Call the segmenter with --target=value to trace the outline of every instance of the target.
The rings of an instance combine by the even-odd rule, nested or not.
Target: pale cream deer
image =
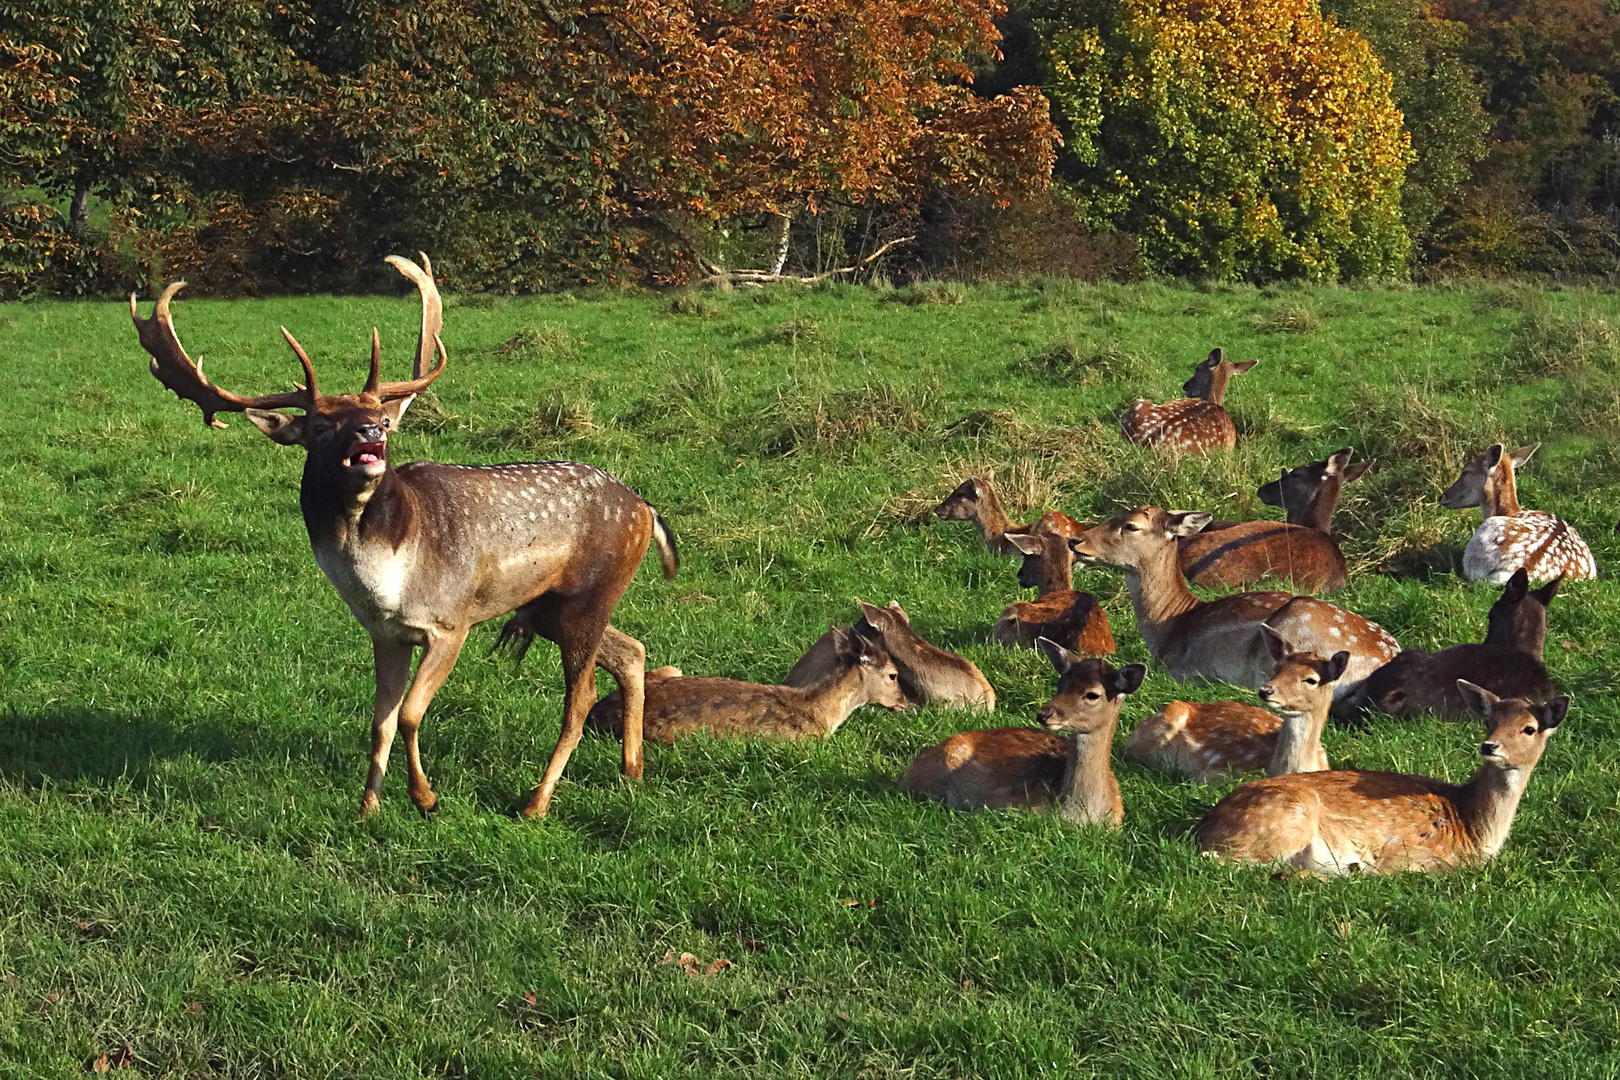
[[[1589,579],[1597,577],[1597,566],[1588,545],[1570,525],[1548,512],[1521,509],[1516,491],[1516,470],[1523,467],[1539,448],[1539,444],[1523,447],[1509,455],[1501,444],[1495,444],[1466,464],[1457,480],[1440,496],[1440,506],[1451,510],[1481,506],[1483,519],[1463,552],[1463,576],[1469,580],[1485,580],[1502,587],[1517,569],[1524,568],[1533,582],[1556,578]]]

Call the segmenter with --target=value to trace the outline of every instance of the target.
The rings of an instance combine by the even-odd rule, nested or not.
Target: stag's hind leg
[[[621,689],[624,703],[623,756],[622,773],[630,779],[641,779],[643,774],[643,724],[645,693],[645,647],[636,639],[610,625],[605,628],[598,650],[597,662],[614,676]]]
[[[524,818],[544,817],[568,760],[581,738],[587,714],[596,699],[595,667],[599,645],[607,625],[607,614],[593,605],[568,603],[564,601],[538,612],[540,632],[558,643],[566,685],[564,713],[559,738],[542,780],[521,812]]]

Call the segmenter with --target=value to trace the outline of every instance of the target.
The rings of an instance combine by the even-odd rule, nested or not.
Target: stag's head
[[[442,306],[428,258],[422,254],[420,266],[396,255],[386,260],[417,286],[422,298],[422,324],[411,381],[386,383],[380,379],[380,339],[373,328],[369,376],[359,393],[330,395],[320,392],[312,359],[284,326],[280,330],[302,366],[305,381],[289,392],[249,397],[224,390],[209,381],[179,343],[170,311],[171,301],[186,283],[174,282],[162,292],[151,318],[141,319],[132,293],[129,306],[142,344],[151,356],[150,370],[157,379],[182,398],[196,401],[210,426],[225,427],[215,416],[221,412],[242,412],[265,435],[279,444],[304,446],[313,466],[333,474],[344,488],[354,493],[375,485],[388,468],[388,438],[414,397],[442,374],[447,358],[441,339]]]

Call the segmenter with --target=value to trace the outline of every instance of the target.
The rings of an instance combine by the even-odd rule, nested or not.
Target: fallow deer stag
[[[1590,549],[1574,529],[1561,519],[1547,512],[1521,509],[1516,492],[1516,470],[1525,466],[1539,447],[1538,443],[1507,454],[1502,444],[1496,444],[1466,463],[1459,477],[1440,497],[1440,505],[1446,509],[1482,508],[1483,521],[1471,538],[1463,554],[1463,576],[1469,580],[1485,580],[1500,587],[1522,566],[1532,580],[1597,578],[1597,567]]]
[[[1251,689],[1258,688],[1275,668],[1260,629],[1262,622],[1278,632],[1297,650],[1331,656],[1342,650],[1350,653],[1346,672],[1334,685],[1335,702],[1353,693],[1372,671],[1396,655],[1400,647],[1393,637],[1373,622],[1322,600],[1283,592],[1243,592],[1205,602],[1192,594],[1178,568],[1176,539],[1199,532],[1210,516],[1199,512],[1170,512],[1151,506],[1120,514],[1068,542],[1077,557],[1123,568],[1140,632],[1150,653],[1179,681],[1220,680]]]
[[[1231,362],[1225,360],[1221,349],[1215,348],[1197,367],[1193,376],[1182,385],[1185,398],[1159,404],[1141,398],[1131,405],[1122,421],[1122,432],[1127,441],[1140,445],[1193,454],[1204,455],[1236,446],[1236,428],[1222,405],[1228,382],[1233,375],[1250,370],[1258,361]]]
[[[1347,583],[1346,562],[1331,535],[1332,520],[1339,502],[1343,485],[1376,468],[1376,460],[1350,464],[1351,448],[1344,448],[1322,460],[1282,472],[1280,479],[1259,487],[1256,495],[1263,503],[1284,508],[1287,522],[1263,521],[1240,522],[1214,532],[1209,528],[1179,541],[1179,560],[1187,579],[1204,586],[1242,587],[1271,576],[1289,581],[1294,587],[1311,592],[1335,591]]]
[[[218,388],[187,355],[176,335],[169,306],[184,282],[168,285],[150,318],[141,318],[131,293],[130,311],[155,378],[201,408],[206,423],[224,428],[216,413],[241,412],[272,441],[306,449],[299,501],[317,563],[372,638],[376,674],[372,752],[361,808],[362,817],[376,810],[396,730],[405,737],[411,799],[426,814],[438,803],[420,763],[417,731],[431,699],[449,676],[472,625],[516,610],[507,636],[543,635],[559,645],[567,684],[565,714],[559,739],[541,783],[526,802],[524,817],[543,816],[595,698],[595,665],[600,662],[631,696],[623,746],[623,772],[634,779],[642,773],[641,723],[645,650],[639,642],[608,625],[611,613],[655,537],[667,577],[678,567],[674,542],[660,516],[633,491],[593,466],[564,462],[468,466],[416,462],[393,467],[387,442],[413,398],[443,374],[442,305],[426,255],[419,266],[395,255],[386,260],[420,290],[422,321],[411,381],[381,381],[379,337],[373,329],[369,376],[360,394],[321,394],[312,361],[289,332],[281,330],[303,368],[305,383],[289,392],[249,397]],[[413,680],[410,667],[416,648],[424,650]]]

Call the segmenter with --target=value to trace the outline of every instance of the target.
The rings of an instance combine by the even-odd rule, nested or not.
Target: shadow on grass
[[[1442,577],[1449,577],[1460,574],[1463,549],[1461,545],[1449,542],[1403,551],[1390,558],[1381,572],[1393,578],[1426,581]]]
[[[0,781],[34,788],[46,783],[143,777],[155,763],[189,757],[214,764],[240,759],[304,760],[337,778],[347,779],[353,772],[353,744],[347,738],[342,748],[312,732],[273,734],[257,729],[240,729],[216,717],[186,717],[170,713],[129,714],[84,707],[68,707],[34,713],[13,714],[0,718]]]

